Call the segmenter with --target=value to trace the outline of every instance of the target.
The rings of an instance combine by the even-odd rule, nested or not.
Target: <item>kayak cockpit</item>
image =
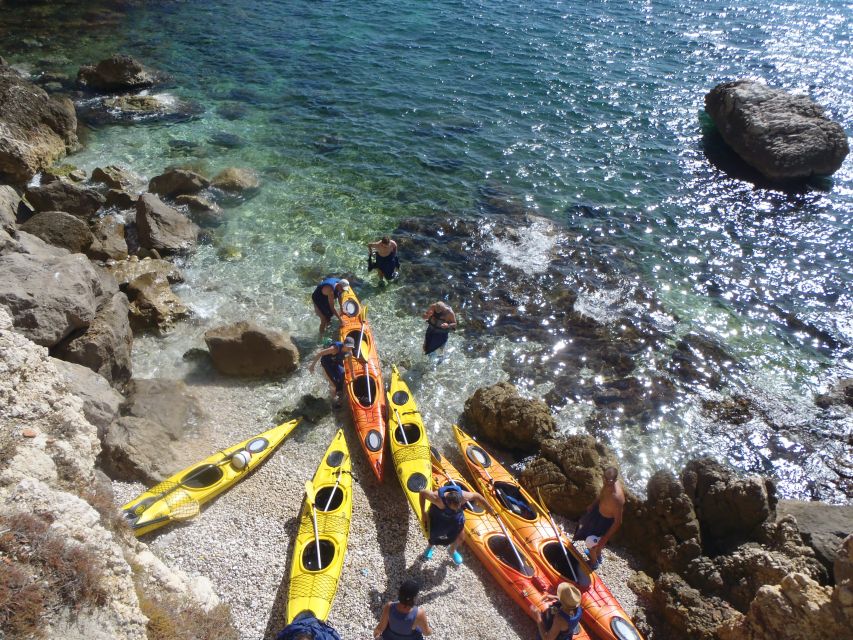
[[[573,554],[571,549],[566,548],[565,554],[561,548],[561,544],[555,541],[544,544],[541,550],[542,555],[554,571],[567,580],[574,582],[583,590],[591,584],[590,577],[582,569],[579,561]],[[571,569],[566,560],[566,554],[571,562]]]
[[[532,577],[535,573],[526,557],[522,554],[517,545],[515,548],[519,553],[518,557],[504,534],[495,534],[488,538],[487,544],[490,551],[498,560],[509,568],[528,577]],[[521,559],[521,564],[519,564],[519,556]]]
[[[499,481],[494,483],[494,487],[498,497],[503,506],[517,516],[529,521],[535,521],[537,517],[536,511],[521,492],[518,486],[512,483]]]

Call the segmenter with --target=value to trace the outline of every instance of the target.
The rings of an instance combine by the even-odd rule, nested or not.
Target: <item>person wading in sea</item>
[[[465,520],[464,507],[466,503],[476,503],[493,515],[495,511],[480,494],[463,490],[455,486],[440,487],[437,491],[423,490],[419,491],[419,497],[421,512],[425,514],[426,529],[429,533],[429,545],[423,555],[424,559],[432,559],[435,545],[447,546],[453,562],[457,565],[462,564],[463,559],[458,550],[465,538],[464,524]],[[426,502],[430,502],[431,506],[427,512],[426,508]]]
[[[579,525],[574,537],[575,541],[592,539],[587,545],[591,569],[596,569],[601,563],[601,552],[609,540],[621,526],[625,501],[624,491],[618,479],[618,471],[616,467],[610,466],[605,469],[603,475],[604,485],[597,500],[592,503],[580,520]]]
[[[370,252],[368,260],[368,272],[375,268],[380,273],[380,282],[390,281],[396,277],[400,264],[397,252],[397,243],[387,236],[376,242],[370,243],[367,246]]]
[[[345,374],[344,365],[345,359],[352,355],[356,343],[352,337],[347,337],[344,342],[336,341],[326,348],[318,352],[309,366],[309,372],[313,373],[316,363],[320,361],[330,385],[333,404],[337,405],[339,401],[339,395],[343,388]]]
[[[423,353],[427,355],[443,347],[447,342],[449,332],[457,327],[457,319],[451,307],[442,301],[437,301],[429,307],[423,315],[428,324],[423,346]]]
[[[321,339],[333,315],[340,318],[340,311],[335,308],[335,301],[337,301],[339,307],[342,293],[350,288],[347,280],[330,277],[321,281],[312,294],[315,312],[320,319],[319,337]]]

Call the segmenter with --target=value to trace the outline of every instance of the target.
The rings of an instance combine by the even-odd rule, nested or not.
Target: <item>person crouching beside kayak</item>
[[[480,494],[463,490],[454,486],[440,487],[437,491],[423,490],[419,492],[419,497],[421,512],[425,514],[426,522],[426,529],[429,533],[428,546],[422,557],[428,560],[433,557],[435,545],[447,546],[453,562],[457,565],[462,564],[463,559],[458,550],[465,538],[464,524],[465,520],[464,507],[466,503],[476,503],[494,515],[494,510]],[[427,512],[425,504],[428,500],[432,504]]]
[[[433,633],[428,622],[423,608],[414,605],[420,587],[419,583],[411,579],[407,579],[401,584],[398,594],[398,601],[388,603],[384,606],[379,622],[374,631],[374,640],[418,640]]]
[[[312,294],[315,312],[320,319],[319,337],[322,337],[333,315],[340,318],[340,311],[334,307],[336,299],[340,305],[340,300],[343,292],[349,289],[349,283],[347,280],[330,277],[323,280],[315,289]]]
[[[397,253],[397,243],[385,235],[380,241],[367,244],[367,246],[370,252],[368,260],[368,272],[375,268],[378,269],[380,276],[380,282],[393,280],[400,265],[399,259]]]
[[[424,355],[427,355],[443,347],[447,343],[449,331],[455,329],[457,325],[457,320],[455,314],[449,305],[441,301],[437,301],[428,308],[423,317],[428,322],[423,348]]]
[[[309,366],[309,370],[312,374],[318,359],[330,384],[333,402],[337,402],[338,398],[338,394],[342,391],[344,380],[344,362],[347,356],[351,356],[355,346],[355,340],[351,337],[347,337],[344,342],[337,341],[333,342],[330,346],[318,352]]]
[[[547,596],[552,604],[544,615],[533,605],[531,609],[536,621],[540,640],[568,640],[579,631],[582,610],[580,606],[581,600],[580,591],[573,585],[567,582],[562,582],[557,589],[557,596]]]

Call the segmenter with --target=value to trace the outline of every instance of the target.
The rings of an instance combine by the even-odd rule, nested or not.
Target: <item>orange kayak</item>
[[[507,594],[532,618],[531,606],[543,613],[549,606],[545,599],[551,584],[541,570],[525,553],[516,540],[512,539],[521,558],[521,563],[507,540],[496,518],[484,510],[480,506],[468,504],[465,508],[465,521],[466,543]],[[431,447],[433,484],[436,488],[456,484],[464,490],[471,490],[469,484],[453,466],[435,449]],[[589,638],[581,630],[574,638]]]
[[[342,312],[341,319],[340,338],[342,342],[348,337],[352,337],[356,346],[353,357],[347,358],[344,368],[346,393],[359,439],[373,471],[379,481],[383,479],[383,458],[386,433],[386,407],[385,392],[380,363],[371,328],[366,319],[366,307],[363,307],[353,291],[350,289],[343,292],[341,299]]]
[[[506,525],[525,548],[550,582],[554,590],[563,581],[573,582],[581,592],[583,613],[582,622],[593,635],[603,640],[643,640],[630,618],[604,583],[589,567],[586,561],[563,532],[553,527],[546,512],[520,485],[510,473],[474,440],[454,425],[455,437],[469,470],[482,494],[502,517]]]

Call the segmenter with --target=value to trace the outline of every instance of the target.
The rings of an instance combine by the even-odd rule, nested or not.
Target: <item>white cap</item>
[[[600,538],[601,537],[593,535],[589,535],[585,540],[585,544],[587,548],[590,548],[598,544]]]
[[[341,279],[338,283],[342,286],[343,290],[347,290],[350,288],[350,284],[348,280],[344,279]]]

